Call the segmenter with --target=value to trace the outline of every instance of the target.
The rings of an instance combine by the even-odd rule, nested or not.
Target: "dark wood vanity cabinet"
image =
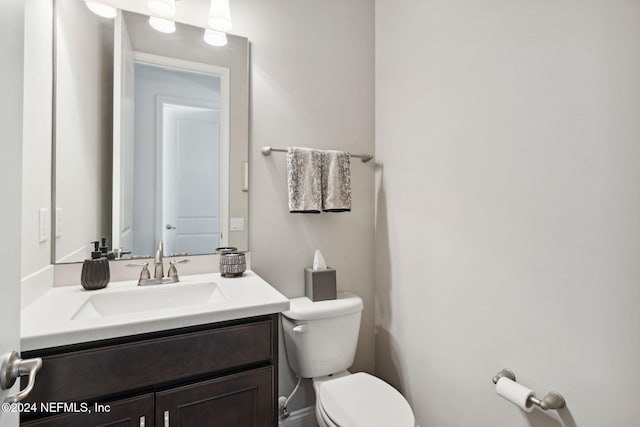
[[[187,426],[228,426],[239,427],[272,426],[272,420],[274,412],[273,400],[269,399],[272,394],[270,390],[273,372],[272,367],[266,367],[246,372],[163,391],[156,394],[156,425]]]
[[[247,319],[115,339],[106,341],[23,353],[23,357],[43,357],[43,366],[37,377],[36,385],[24,404],[32,409],[40,409],[40,405],[63,404],[47,411],[25,412],[21,414],[21,425],[33,427],[145,426],[174,427],[201,426],[264,427],[277,426],[277,314]]]

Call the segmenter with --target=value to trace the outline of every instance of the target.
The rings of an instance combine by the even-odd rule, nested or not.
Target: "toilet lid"
[[[404,427],[413,427],[415,423],[414,415],[408,403],[398,391],[384,381],[365,373],[356,373],[322,383],[319,392],[319,402],[326,413],[336,425],[347,427],[387,427],[391,426]]]

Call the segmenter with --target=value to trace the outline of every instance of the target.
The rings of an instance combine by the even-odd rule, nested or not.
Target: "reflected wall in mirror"
[[[104,235],[111,246],[140,257],[152,256],[160,240],[165,243],[165,255],[212,253],[217,246],[233,246],[248,250],[248,198],[244,173],[248,156],[248,39],[229,35],[227,47],[212,47],[202,40],[203,29],[176,23],[176,33],[164,34],[151,29],[146,16],[120,11],[115,20],[101,18],[91,13],[81,0],[55,0],[55,71],[54,187],[56,234],[53,258],[56,263],[83,261],[90,252],[90,242]]]
[[[55,221],[55,262],[79,262],[86,257],[89,242],[103,236],[111,237],[112,149],[113,55],[114,21],[97,17],[79,0],[55,0],[54,5],[54,133],[53,168],[55,179],[54,209]]]

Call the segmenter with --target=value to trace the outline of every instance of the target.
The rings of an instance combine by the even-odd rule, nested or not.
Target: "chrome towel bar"
[[[264,156],[269,156],[273,152],[287,152],[287,149],[280,148],[276,148],[269,146],[266,146],[262,147],[261,152]],[[365,163],[373,159],[373,155],[367,154],[350,154],[350,157],[355,158],[360,158],[363,163]]]
[[[528,401],[544,410],[556,409],[555,410],[563,408],[566,406],[566,402],[563,396],[559,393],[551,390],[544,398],[540,399],[534,395],[529,397]],[[504,368],[494,376],[492,381],[495,385],[501,377],[507,378],[515,382],[516,380],[515,374],[509,369]]]

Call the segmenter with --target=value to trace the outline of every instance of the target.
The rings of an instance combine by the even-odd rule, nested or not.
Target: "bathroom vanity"
[[[182,283],[152,287],[136,287],[134,282],[117,283],[102,291],[88,292],[75,287],[54,288],[23,311],[23,358],[41,357],[43,361],[34,389],[24,402],[21,425],[58,427],[99,425],[172,426],[276,426],[277,420],[278,313],[289,308],[288,300],[251,271],[244,278],[226,279],[217,274],[196,275],[184,278]],[[139,294],[153,301],[155,293],[171,293],[173,288],[185,296],[197,289],[199,301],[188,303],[174,298],[176,306],[128,313],[126,299],[135,301]],[[216,288],[208,299],[203,297],[201,288],[208,285]],[[56,310],[47,309],[63,298],[67,303]],[[122,301],[116,314],[108,301]],[[90,312],[85,308],[88,304],[93,306]]]

